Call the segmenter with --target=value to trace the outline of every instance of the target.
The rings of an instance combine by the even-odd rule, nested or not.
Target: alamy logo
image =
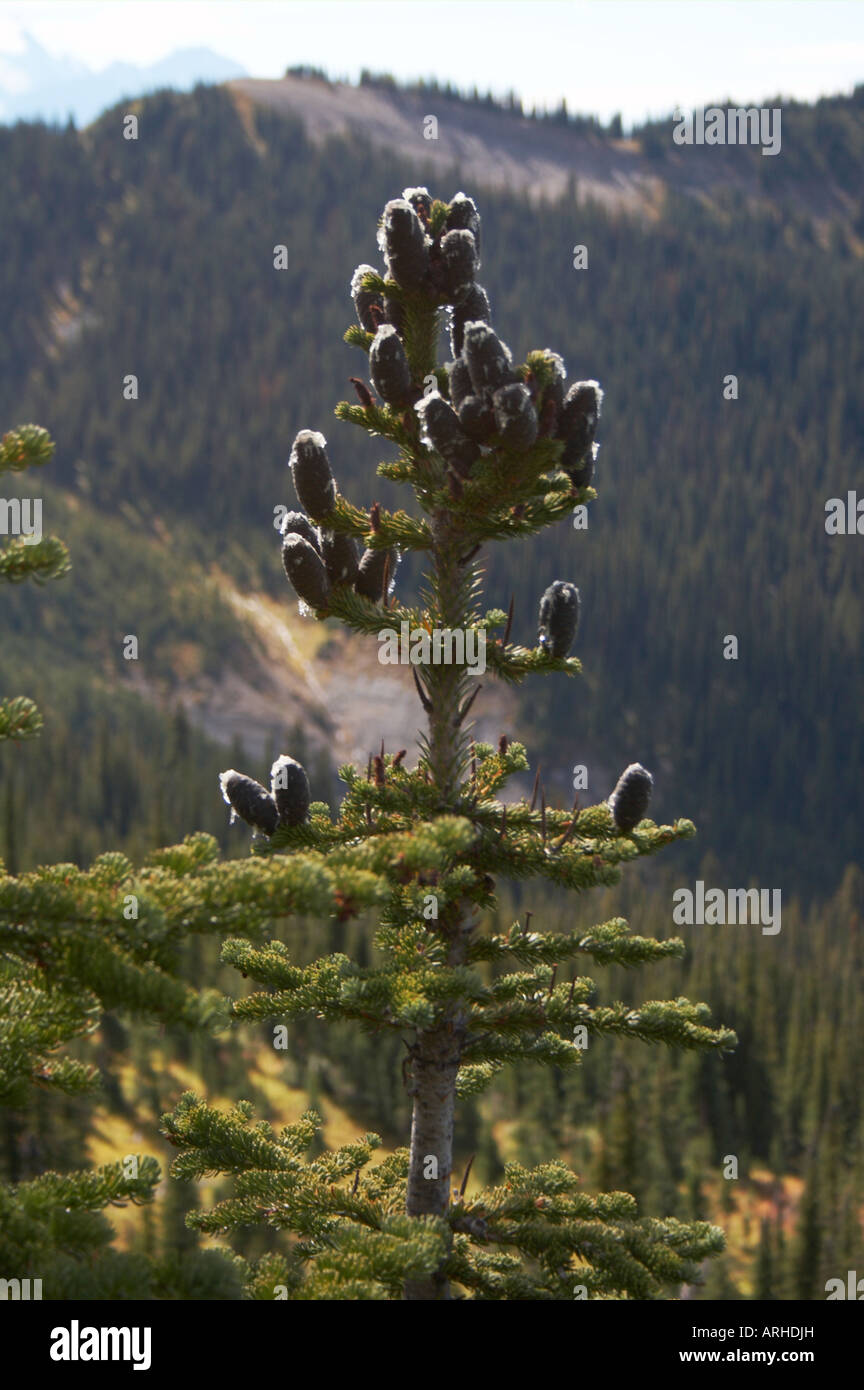
[[[424,665],[453,664],[467,667],[471,676],[483,675],[486,668],[486,633],[484,629],[442,629],[410,628],[407,619],[401,623],[399,633],[393,628],[382,629],[378,634],[379,646],[378,659],[381,664],[401,664]]]
[[[42,538],[42,499],[21,498],[15,497],[10,499],[0,498],[0,535],[22,536],[28,541],[39,542]]]
[[[694,893],[687,889],[678,889],[673,894],[673,922],[677,925],[712,925],[761,924],[763,935],[774,935],[781,931],[781,889],[728,889],[711,888],[706,891],[704,881],[697,880]]]
[[[775,156],[781,150],[781,124],[782,112],[780,108],[699,108],[687,116],[677,112],[672,134],[676,145],[719,145],[748,144],[761,145],[762,156]]]
[[[69,1328],[56,1326],[51,1333],[50,1358],[56,1361],[133,1361],[133,1370],[148,1370],[151,1364],[151,1342],[152,1332],[150,1328],[106,1327],[80,1326],[78,1320],[73,1319]]]
[[[858,1279],[857,1272],[849,1270],[845,1282],[840,1278],[833,1278],[828,1280],[825,1285],[828,1301],[835,1300],[847,1300],[864,1301],[864,1278]]]
[[[846,499],[836,498],[828,499],[825,504],[826,517],[825,522],[825,532],[830,535],[864,535],[864,495],[860,498],[855,490],[848,490]]]
[[[42,1300],[42,1279],[32,1279],[28,1278],[21,1280],[16,1278],[10,1279],[0,1278],[0,1300]]]

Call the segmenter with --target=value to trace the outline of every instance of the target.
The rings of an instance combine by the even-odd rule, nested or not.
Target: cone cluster
[[[382,597],[385,572],[393,573],[394,557],[391,550],[367,550],[361,555],[353,538],[328,528],[326,522],[334,507],[338,491],[328,458],[324,435],[304,429],[296,436],[289,461],[297,497],[304,511],[287,511],[281,525],[283,567],[298,597],[310,608],[319,613],[327,609],[332,589],[338,586],[347,586],[376,602]]]
[[[446,463],[451,496],[457,500],[477,461],[492,450],[527,455],[539,439],[557,439],[564,445],[558,466],[578,489],[587,486],[593,476],[603,392],[596,381],[576,381],[567,391],[564,359],[550,350],[532,352],[524,365],[514,365],[512,353],[493,328],[489,297],[477,278],[480,267],[481,219],[473,199],[460,192],[446,205],[434,201],[425,187],[412,187],[385,205],[377,231],[384,272],[364,262],[353,273],[349,288],[358,323],[368,335],[370,383],[379,400],[404,420],[406,412],[416,411],[424,442]],[[327,518],[336,504],[337,491],[322,434],[304,429],[296,437],[290,461],[301,512],[288,512],[282,527],[284,568],[299,597],[319,614],[326,613],[333,587],[346,586],[374,602],[380,601],[396,560],[393,550],[367,549],[361,556],[354,539],[327,528]],[[419,304],[447,306],[452,360],[433,388],[430,378],[415,380],[409,353],[411,315]],[[579,624],[580,596],[575,584],[557,579],[541,596],[538,645],[555,659],[568,656]],[[373,403],[363,383],[356,383],[362,402]]]
[[[308,817],[310,802],[310,789],[306,771],[299,762],[283,754],[271,765],[271,791],[254,779],[233,769],[229,769],[220,774],[219,780],[223,799],[232,809],[232,820],[238,817],[269,838],[280,825],[295,826],[304,823]]]

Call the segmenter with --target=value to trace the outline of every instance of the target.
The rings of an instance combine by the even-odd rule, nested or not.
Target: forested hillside
[[[573,764],[587,763],[592,791],[604,792],[612,770],[636,754],[658,770],[663,809],[687,807],[703,838],[736,882],[777,882],[788,891],[830,889],[859,850],[861,821],[861,570],[855,538],[825,536],[824,503],[855,485],[864,412],[857,389],[864,357],[861,246],[839,227],[829,246],[803,213],[715,192],[712,206],[670,192],[660,219],[628,218],[573,199],[535,208],[507,194],[490,194],[482,273],[511,348],[524,356],[532,322],[565,347],[572,376],[595,371],[607,393],[598,472],[603,492],[577,549],[567,524],[550,545],[525,542],[516,569],[489,556],[492,594],[504,607],[515,594],[517,640],[531,635],[539,595],[552,578],[568,575],[580,584],[590,661],[578,692],[558,681],[526,710],[529,747],[544,760],[549,787],[564,802]],[[20,126],[1,132],[4,169],[2,309],[15,334],[6,338],[0,404],[3,414],[42,419],[59,442],[55,477],[88,507],[132,522],[123,544],[131,574],[135,531],[146,538],[160,522],[171,536],[170,583],[182,583],[184,554],[283,593],[274,550],[273,507],[289,500],[285,456],[296,428],[328,417],[332,390],[355,370],[349,349],[332,346],[350,320],[348,295],[333,294],[333,274],[367,244],[369,219],[397,178],[423,180],[423,152],[397,176],[390,159],[357,141],[308,144],[299,120],[245,107],[242,120],[226,91],[201,88],[191,96],[164,94],[139,103],[139,140],[123,140],[118,109],[84,133]],[[54,651],[72,654],[101,622],[96,609],[81,615],[68,588],[60,598]],[[371,458],[346,427],[334,422],[328,434],[345,491]],[[227,659],[226,644],[202,622],[197,635],[209,664]],[[138,376],[139,400],[124,400],[123,377]],[[738,661],[723,660],[724,637],[738,637]],[[572,268],[576,244],[588,247],[588,270]],[[738,400],[723,399],[726,375],[738,377]],[[842,113],[854,131],[863,119],[854,101]],[[288,269],[273,269],[277,245],[288,247]]]

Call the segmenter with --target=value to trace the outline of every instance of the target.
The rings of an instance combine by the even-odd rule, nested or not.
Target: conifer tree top
[[[618,1035],[685,1048],[725,1051],[735,1036],[709,1024],[707,1009],[682,998],[635,1007],[596,1004],[594,983],[575,972],[580,958],[635,966],[682,953],[683,944],[635,937],[621,919],[564,934],[514,926],[490,933],[483,918],[496,904],[496,877],[541,881],[556,889],[581,891],[618,880],[623,864],[694,833],[689,820],[659,827],[646,818],[652,775],[634,762],[605,801],[589,807],[553,808],[537,784],[531,802],[500,799],[509,777],[528,768],[525,748],[503,735],[497,749],[473,740],[469,718],[478,690],[464,658],[437,659],[422,643],[411,672],[427,726],[417,753],[373,751],[366,769],[340,768],[346,790],[338,812],[302,797],[291,823],[277,816],[277,793],[236,772],[223,774],[223,789],[235,812],[253,827],[259,863],[319,863],[335,874],[365,873],[377,887],[377,923],[370,922],[376,963],[362,966],[340,952],[298,967],[281,941],[228,940],[223,958],[261,987],[233,1004],[238,1020],[288,1019],[307,1013],[401,1036],[407,1049],[404,1078],[413,1106],[411,1146],[368,1170],[375,1139],[308,1162],[303,1157],[318,1120],[313,1114],[279,1139],[242,1109],[225,1119],[191,1095],[164,1123],[182,1153],[174,1168],[187,1179],[215,1169],[237,1173],[236,1195],[195,1220],[206,1231],[227,1231],[254,1218],[303,1235],[293,1253],[262,1265],[255,1296],[269,1297],[275,1279],[297,1297],[388,1298],[493,1298],[652,1297],[694,1273],[693,1262],[721,1248],[722,1233],[703,1223],[640,1220],[626,1194],[590,1198],[562,1164],[508,1169],[505,1185],[469,1200],[452,1186],[454,1100],[483,1091],[509,1063],[531,1061],[559,1068],[585,1064],[580,1036]],[[377,231],[383,270],[361,263],[349,281],[357,321],[344,337],[368,356],[368,379],[352,378],[358,402],[337,404],[335,415],[394,446],[377,472],[412,490],[410,509],[388,512],[373,497],[360,506],[342,495],[324,435],[304,427],[295,439],[290,462],[301,509],[282,530],[283,565],[305,611],[370,636],[404,624],[418,634],[459,631],[485,643],[488,673],[512,682],[537,674],[576,676],[580,594],[574,582],[554,577],[539,601],[536,645],[512,643],[513,608],[480,609],[482,547],[537,533],[590,502],[603,392],[593,379],[566,385],[565,360],[552,349],[534,349],[519,363],[492,326],[489,299],[480,283],[480,217],[473,200],[460,192],[448,205],[413,187],[385,207]],[[413,549],[424,554],[427,572],[419,601],[406,601],[393,592],[398,556]],[[363,910],[349,890],[336,914],[341,919]],[[452,360],[438,363],[438,344],[446,322]]]

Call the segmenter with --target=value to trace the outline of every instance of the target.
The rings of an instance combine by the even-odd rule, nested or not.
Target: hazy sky
[[[848,89],[864,79],[864,4],[859,0],[526,0],[302,0],[40,0],[0,2],[0,56],[21,48],[20,32],[27,31],[54,56],[67,55],[97,70],[117,60],[147,65],[180,48],[205,46],[241,64],[254,76],[277,77],[290,65],[307,63],[326,68],[331,75],[355,78],[364,66],[406,78],[429,76],[503,93],[512,86],[529,104],[556,106],[564,95],[571,110],[596,112],[605,118],[620,109],[627,121],[729,97],[740,103],[779,94],[807,99]]]

